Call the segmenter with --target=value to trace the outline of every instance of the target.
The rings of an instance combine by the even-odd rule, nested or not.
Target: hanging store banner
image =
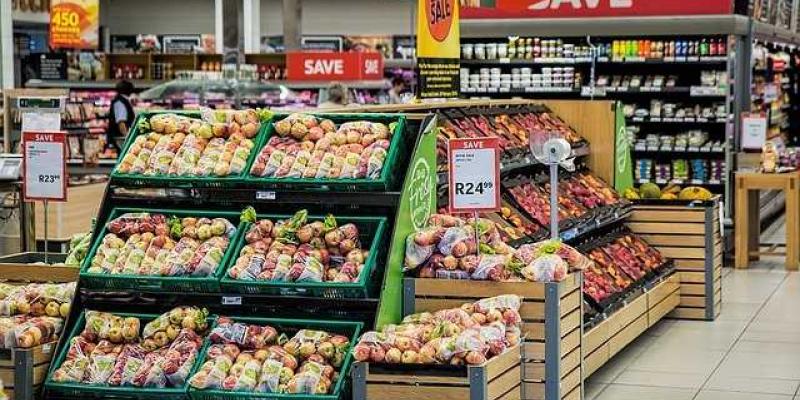
[[[417,41],[418,73],[419,77],[418,98],[451,98],[458,97],[460,86],[459,80],[460,74],[460,36],[459,3],[455,0],[418,0],[417,25]]]
[[[307,81],[322,81],[377,80],[383,78],[383,58],[380,53],[366,52],[291,52],[286,55],[287,74],[289,79]]]
[[[733,2],[729,0],[700,0],[686,1],[664,0],[496,0],[495,5],[480,5],[476,7],[462,7],[462,15],[463,19],[498,18],[580,18],[603,17],[648,16],[675,16],[698,15],[731,14]]]
[[[90,49],[97,49],[99,41],[99,0],[52,0],[50,11],[50,24],[49,43],[51,48]]]

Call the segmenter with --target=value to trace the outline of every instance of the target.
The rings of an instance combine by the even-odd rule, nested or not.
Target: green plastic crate
[[[200,118],[202,113],[194,111],[186,112],[176,111],[141,112],[136,118],[125,141],[122,153],[110,175],[112,182],[133,186],[184,188],[207,187],[211,188],[218,187],[232,187],[242,182],[242,178],[249,175],[250,166],[257,155],[256,149],[259,149],[271,121],[262,121],[259,131],[254,139],[254,146],[246,161],[244,170],[239,174],[222,177],[210,176],[205,177],[195,176],[179,176],[132,174],[119,173],[117,169],[125,154],[127,154],[136,137],[143,133],[138,130],[138,125],[141,120],[148,119],[154,115],[168,113],[177,114],[193,118]]]
[[[377,268],[377,258],[381,250],[387,223],[386,217],[359,217],[344,216],[336,218],[339,225],[353,223],[359,228],[359,234],[362,245],[368,245],[369,256],[366,260],[358,282],[348,283],[318,282],[301,282],[255,281],[240,280],[229,278],[227,274],[228,270],[235,264],[241,250],[246,244],[245,235],[252,224],[245,223],[233,247],[235,251],[227,260],[227,264],[220,283],[223,292],[229,292],[249,294],[291,295],[310,296],[328,298],[362,298],[368,296],[368,285]],[[258,215],[259,219],[268,218],[274,220],[286,219],[292,217],[285,215]],[[308,216],[308,221],[325,220],[323,216]]]
[[[97,384],[67,383],[56,382],[52,380],[52,373],[63,364],[67,356],[70,341],[67,340],[51,366],[45,385],[49,393],[77,398],[92,399],[150,400],[184,400],[188,398],[187,392],[188,382],[179,388],[165,388],[118,386],[113,386]],[[158,317],[160,315],[152,314],[112,313],[122,317],[134,317],[140,319],[142,328],[148,322]],[[77,321],[69,335],[69,339],[79,335],[85,325],[85,310],[79,316]],[[198,356],[191,370],[189,377],[193,376],[201,365],[198,360],[202,357]],[[207,320],[210,328],[215,320],[210,316]],[[206,340],[200,350],[201,354],[205,354]]]
[[[245,182],[261,187],[292,189],[353,191],[389,191],[394,184],[396,177],[394,169],[400,157],[400,147],[404,145],[403,137],[405,129],[406,119],[405,115],[379,113],[371,114],[334,114],[310,113],[321,119],[331,119],[337,126],[345,122],[358,121],[382,122],[386,124],[398,122],[392,135],[387,156],[379,179],[353,178],[321,179],[299,178],[252,177],[249,172],[258,156],[252,158],[251,162],[247,167]],[[267,125],[266,133],[262,136],[255,149],[258,155],[274,134],[274,122],[279,121],[285,118],[290,114],[276,114]]]
[[[94,289],[139,291],[146,290],[172,292],[194,292],[207,293],[220,291],[219,279],[226,270],[226,265],[234,253],[235,244],[243,232],[243,224],[239,222],[240,213],[230,212],[173,210],[165,209],[148,209],[116,208],[111,211],[108,221],[103,224],[100,232],[83,262],[79,276],[82,287]],[[219,217],[228,219],[233,225],[237,227],[237,231],[231,239],[220,263],[212,275],[205,277],[180,277],[148,276],[125,274],[117,274],[89,273],[88,269],[107,232],[106,223],[127,212],[144,212],[164,214],[168,217],[174,216],[183,217],[205,217],[212,218]]]
[[[292,335],[300,329],[309,329],[322,330],[336,334],[345,335],[350,338],[350,345],[341,368],[338,381],[334,385],[332,394],[322,395],[287,394],[237,391],[216,389],[202,389],[188,388],[189,397],[193,400],[262,400],[266,399],[285,400],[340,400],[346,392],[345,388],[349,375],[350,368],[353,362],[352,349],[363,328],[363,324],[359,322],[329,321],[290,319],[256,318],[237,317],[231,316],[230,318],[237,322],[247,323],[257,325],[270,325],[282,332]],[[206,349],[211,344],[207,337],[203,348]],[[202,361],[197,365],[201,366],[205,361],[205,350],[202,355]]]

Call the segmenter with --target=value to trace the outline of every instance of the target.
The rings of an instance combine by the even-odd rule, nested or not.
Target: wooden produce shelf
[[[0,281],[21,284],[34,282],[43,283],[49,282],[54,283],[59,283],[74,282],[78,280],[79,268],[60,266],[54,266],[35,264],[31,263],[44,260],[43,253],[29,253],[18,253],[0,257]],[[50,258],[54,261],[62,261],[66,256],[59,254],[53,254]]]
[[[721,313],[721,282],[723,262],[723,248],[719,217],[720,205],[719,196],[711,201],[681,204],[653,205],[636,204],[629,220],[629,228],[659,250],[664,256],[672,258],[681,280],[681,299],[679,307],[670,314],[670,318],[705,320],[714,320]]]
[[[57,342],[53,342],[27,349],[0,349],[0,378],[3,382],[4,389],[10,400],[33,400],[38,398],[39,391],[47,373],[54,350]]]
[[[680,276],[676,273],[663,278],[603,321],[586,332],[583,336],[584,379],[591,375],[644,332],[655,324],[677,307],[680,301]]]
[[[447,366],[380,365],[359,362],[354,364],[352,372],[353,382],[353,398],[361,400],[396,400],[419,399],[464,400],[520,400],[520,346],[516,346],[479,366],[470,366],[458,368]]]
[[[404,278],[403,314],[407,315],[415,312],[432,311],[455,307],[484,298],[507,294],[515,294],[523,299],[520,311],[523,320],[522,333],[524,340],[522,348],[522,381],[520,398],[526,400],[581,399],[581,376],[582,299],[581,286],[582,278],[580,274],[572,274],[560,283],[504,282]],[[558,379],[552,379],[550,371],[557,371]]]

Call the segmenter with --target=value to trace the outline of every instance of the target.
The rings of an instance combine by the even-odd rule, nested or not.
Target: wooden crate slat
[[[584,334],[582,346],[587,353],[591,353],[597,349],[609,339],[609,329],[610,325],[606,320],[593,327]]]
[[[576,290],[580,289],[579,281],[577,274],[570,274],[559,284],[559,290],[562,299]]]
[[[468,387],[438,386],[425,386],[424,391],[417,386],[407,385],[385,384],[369,384],[366,389],[367,393],[367,399],[396,400],[401,400],[416,399],[423,396],[428,399],[447,400],[462,400],[469,399],[470,392]]]
[[[705,214],[704,210],[700,209],[696,211],[682,210],[677,211],[667,210],[646,210],[635,208],[630,217],[629,216],[629,221],[642,222],[670,222],[679,221],[688,223],[693,222],[698,222],[703,223],[705,220]]]
[[[469,301],[464,299],[451,299],[429,298],[423,298],[417,297],[415,300],[415,312],[434,312],[439,310],[459,307]]]
[[[522,388],[522,400],[545,400],[545,384],[543,383],[522,382],[521,386]]]
[[[49,367],[49,364],[41,364],[43,365],[33,366],[33,383],[37,385],[43,382],[45,378],[47,371]],[[3,382],[6,387],[14,387],[14,381],[15,369],[11,368],[2,368],[0,371],[0,378]]]
[[[680,306],[683,307],[700,308],[704,308],[706,304],[705,303],[706,299],[705,296],[680,296]]]
[[[578,367],[564,377],[561,382],[561,393],[567,393],[571,392],[574,388],[579,387],[581,383],[581,369],[582,368]]]
[[[518,358],[516,366],[508,370],[503,374],[490,382],[487,386],[487,400],[493,400],[499,398],[513,388],[519,387],[520,383],[521,370],[520,369],[519,360]]]
[[[497,282],[487,281],[465,280],[421,279],[415,279],[415,291],[416,297],[446,297],[467,299],[474,298],[481,298],[490,297],[513,293],[528,299],[539,299],[544,300],[544,285],[527,282]]]
[[[609,340],[609,355],[610,357],[616,354],[640,335],[648,328],[648,318],[646,314],[639,317]]]
[[[678,307],[667,316],[671,318],[682,319],[688,319],[701,320],[706,318],[705,309],[692,308]]]
[[[491,381],[506,372],[511,368],[520,364],[521,357],[520,356],[520,350],[519,346],[515,346],[499,356],[486,363],[484,367],[487,380]]]
[[[560,350],[561,354],[567,354],[577,348],[581,346],[581,333],[580,329],[576,329],[561,339],[561,348]]]
[[[705,272],[681,272],[681,278],[682,282],[687,283],[705,283]]]
[[[651,307],[661,302],[665,298],[675,291],[679,289],[680,284],[678,275],[673,275],[656,286],[647,292],[648,300],[648,305]]]
[[[530,362],[526,362],[522,364],[523,378],[526,381],[533,381],[542,382],[546,380],[545,365],[543,361],[534,361]],[[580,349],[575,349],[561,359],[561,377],[563,377],[569,372],[581,364],[581,353]]]
[[[700,270],[702,271],[705,267],[705,260],[692,260],[680,258],[675,258],[674,263],[675,267],[680,271],[687,269],[696,270]]]
[[[388,374],[374,373],[370,372],[367,377],[367,382],[371,383],[400,383],[418,385],[422,384],[427,385],[429,384],[434,385],[439,384],[454,385],[468,385],[468,381],[467,377],[459,377],[428,375],[420,375]]]
[[[562,400],[580,400],[582,399],[581,394],[581,388],[577,387],[567,394],[562,397]]]
[[[583,302],[582,291],[576,290],[562,299],[560,304],[561,312],[562,317],[572,312],[580,307],[582,300]]]
[[[521,398],[521,388],[518,384],[518,386],[508,392],[497,399],[498,400],[520,400]]]
[[[681,295],[694,296],[705,296],[705,287],[704,283],[682,283],[681,288]]]
[[[584,372],[585,374],[584,379],[588,378],[592,374],[605,364],[609,360],[609,356],[610,356],[608,343],[605,342],[590,354],[584,358]]]
[[[705,259],[706,253],[706,248],[684,247],[670,247],[656,246],[657,250],[662,253],[663,256],[670,258],[697,259]]]
[[[532,360],[544,360],[545,356],[545,344],[541,341],[536,341],[528,340],[523,343],[523,360],[527,361]],[[581,336],[580,329],[576,329],[561,340],[561,346],[560,350],[561,354],[566,354],[570,352],[581,345]]]
[[[705,237],[702,235],[678,235],[656,234],[642,234],[641,237],[648,243],[655,246],[672,246],[695,247],[705,247]]]
[[[521,330],[522,336],[527,340],[545,341],[545,326],[544,322],[523,322],[521,325]]]
[[[0,263],[0,281],[25,282],[53,282],[58,283],[75,282],[78,278],[79,268],[69,267],[49,266],[32,264],[10,263]]]
[[[653,326],[679,305],[681,300],[680,293],[677,289],[671,295],[655,306],[649,310],[648,315],[648,320],[649,326]]]
[[[625,307],[619,311],[613,314],[608,318],[609,324],[609,336],[612,337],[638,318],[647,313],[647,299],[646,295],[642,295],[631,302]]]
[[[561,324],[561,337],[563,338],[576,329],[579,328],[582,322],[582,314],[580,309],[576,309],[566,316],[562,317]]]
[[[631,222],[626,225],[634,232],[646,234],[649,233],[657,233],[662,234],[666,233],[673,234],[705,234],[705,228],[704,224],[677,224],[673,222],[666,223],[652,222]]]

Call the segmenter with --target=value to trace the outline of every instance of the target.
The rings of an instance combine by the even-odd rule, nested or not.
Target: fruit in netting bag
[[[170,311],[159,316],[145,325],[142,331],[142,336],[147,344],[147,339],[154,339],[159,342],[166,340],[173,340],[180,333],[181,329],[188,329],[198,333],[206,330],[208,325],[206,319],[209,312],[205,309],[200,309],[196,307],[176,307]]]
[[[236,344],[245,349],[255,350],[264,348],[276,341],[278,335],[276,329],[270,326],[260,326],[234,322],[230,318],[220,317],[217,326],[210,332],[209,339],[215,343],[231,343]]]
[[[417,268],[427,261],[431,256],[444,235],[445,231],[438,227],[430,227],[411,234],[406,238],[406,245],[404,263],[404,271],[412,270]]]
[[[471,275],[471,278],[477,280],[481,280],[504,281],[508,279],[510,275],[507,266],[509,259],[506,255],[490,255],[482,254],[479,259],[479,264]]]

